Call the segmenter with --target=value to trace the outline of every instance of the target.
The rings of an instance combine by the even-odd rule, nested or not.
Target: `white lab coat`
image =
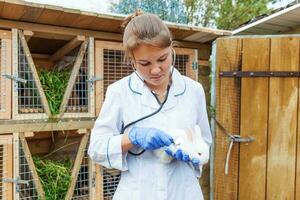
[[[185,162],[174,160],[170,163],[166,164],[160,163],[152,151],[145,151],[141,156],[135,156],[121,151],[121,137],[120,133],[123,122],[125,125],[148,114],[153,112],[159,108],[159,104],[144,83],[139,79],[135,73],[132,74],[114,83],[108,87],[105,100],[99,116],[96,121],[92,131],[88,153],[93,161],[108,168],[115,168],[121,170],[121,179],[113,199],[118,200],[197,200],[204,199],[197,179],[200,175],[200,170],[194,168]],[[199,125],[202,131],[202,137],[209,146],[212,141],[206,109],[205,94],[201,84],[187,77],[183,76],[175,69],[173,73],[172,82],[167,102],[159,113],[134,125],[138,127],[169,128],[190,128],[197,124]],[[140,149],[134,148],[132,151]]]

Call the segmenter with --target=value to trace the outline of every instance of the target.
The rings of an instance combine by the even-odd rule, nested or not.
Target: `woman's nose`
[[[153,74],[159,74],[161,71],[161,67],[158,65],[156,65],[152,67],[150,73]]]

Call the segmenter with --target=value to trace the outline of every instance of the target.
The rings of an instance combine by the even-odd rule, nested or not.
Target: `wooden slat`
[[[28,30],[24,30],[23,33],[26,39],[27,44],[31,38],[34,34],[32,31]]]
[[[19,137],[19,133],[15,132],[13,134],[13,166],[13,178],[15,178],[19,177],[20,166],[19,165],[20,152],[19,151],[19,141],[20,143]],[[14,198],[12,199],[17,200],[19,200],[19,192],[17,191],[17,187],[13,187]]]
[[[42,104],[46,114],[48,115],[46,116],[51,116],[50,108],[49,107],[48,102],[47,100],[44,92],[37,72],[32,58],[27,43],[23,34],[22,31],[19,30],[18,32],[20,41],[21,41],[22,46],[28,62],[28,64],[31,70],[31,72],[34,78],[36,86],[39,92]]]
[[[69,188],[65,198],[65,200],[71,200],[73,196],[74,191],[76,184],[79,172],[81,165],[86,149],[86,148],[88,141],[89,137],[89,133],[86,133],[82,138],[80,144],[74,165],[73,164],[72,174],[71,176],[72,180],[69,186]]]
[[[97,195],[95,200],[104,200],[103,182],[103,167],[98,164],[95,164],[95,171],[96,171],[95,175],[96,185],[95,183],[96,187],[95,190]]]
[[[93,159],[88,158],[89,166],[89,176],[90,174],[89,179],[89,200],[97,200],[97,198],[99,195],[99,193],[96,193],[96,173],[95,169],[96,171],[95,163],[91,160]]]
[[[240,144],[240,158],[239,187],[239,199],[256,200],[265,200],[266,170],[267,159],[266,156],[267,151],[268,111],[268,86],[269,82],[268,78],[242,78],[241,88],[241,124],[240,135],[243,137],[251,137],[255,138],[255,141],[248,144]],[[252,39],[243,39],[243,60],[242,71],[269,71],[270,45],[270,40],[263,38],[259,39],[256,38]]]
[[[29,167],[30,172],[31,172],[34,183],[36,187],[37,192],[40,198],[44,200],[45,198],[45,193],[44,191],[41,183],[37,173],[35,169],[35,167],[30,151],[23,133],[20,133],[19,135],[20,141],[22,145],[24,153],[25,156]]]
[[[5,73],[11,75],[12,73],[12,45],[11,32],[7,31],[0,31],[0,40],[2,40],[3,46],[0,50],[0,56],[2,56],[3,55],[7,57],[1,57],[1,59],[2,63],[0,64],[1,70],[0,68],[0,73]],[[11,119],[12,112],[12,104],[11,106],[12,96],[11,83],[12,83],[11,79],[5,78],[0,74],[0,78],[1,84],[0,88],[1,90],[0,95],[1,93],[1,100],[4,105],[4,109],[0,111],[0,119]],[[1,66],[3,64],[6,66]]]
[[[85,36],[77,36],[74,38],[65,45],[58,50],[49,58],[50,60],[55,62],[61,59],[67,54],[82,43],[83,42],[85,41]]]
[[[69,82],[64,95],[63,100],[60,107],[60,112],[59,117],[60,117],[64,114],[65,110],[65,107],[68,101],[74,86],[80,67],[81,66],[84,55],[86,52],[87,47],[88,43],[88,40],[86,40],[81,46],[75,61],[74,66],[71,73]]]
[[[94,38],[90,37],[89,39],[88,56],[88,60],[89,74],[89,78],[94,77],[95,77],[95,42]],[[93,89],[94,90],[89,89],[89,112],[91,115],[91,117],[94,117],[95,115],[95,84],[97,81],[93,83]],[[88,86],[91,88],[90,86],[90,85]]]
[[[94,37],[98,39],[103,39],[117,41],[122,41],[122,35],[118,33],[114,33],[99,31],[95,31],[80,29],[63,27],[59,27],[57,26],[40,24],[24,22],[0,19],[0,28],[14,28],[25,29],[47,33],[61,34],[70,35],[82,35]]]
[[[21,17],[24,13],[24,6],[22,5],[6,3],[4,3],[3,9],[1,13],[0,12],[0,17],[3,18],[17,20],[21,18]]]
[[[297,114],[298,116],[297,137],[297,144],[296,165],[296,175],[295,190],[296,188],[295,195],[295,199],[298,200],[300,199],[300,109],[299,111],[300,107],[299,105],[300,99],[300,79],[298,79],[298,91],[299,89],[298,98],[298,110]]]
[[[276,199],[294,199],[295,186],[296,144],[297,115],[298,93],[298,79],[289,77],[290,78],[273,78],[270,80],[269,99],[269,118],[268,149],[267,178],[267,199],[271,200]],[[295,38],[271,38],[271,54],[270,71],[280,71],[284,70],[289,71],[299,71],[299,39]]]
[[[0,121],[0,134],[4,134],[9,132],[36,131],[40,132],[40,131],[71,130],[83,128],[92,128],[95,122],[94,123],[94,118],[84,119],[80,118],[82,119],[69,118],[68,120],[64,121],[64,120],[48,122],[49,121],[45,122],[45,120],[10,120]]]
[[[92,23],[97,17],[96,15],[94,16],[81,15],[76,19],[75,19],[72,25],[73,27],[80,28],[88,28],[91,23],[92,25]]]
[[[218,126],[216,126],[215,144],[214,175],[214,200],[236,200],[238,196],[238,153],[239,153],[237,143],[233,146],[229,163],[229,172],[226,176],[224,171],[226,156],[229,144],[228,139]],[[217,77],[216,84],[217,105],[216,110],[216,117],[220,122],[229,132],[237,134],[239,133],[239,114],[240,84],[238,80],[234,79],[226,79]],[[239,70],[239,66],[241,57],[241,39],[230,39],[226,38],[217,40],[217,64],[216,62],[217,70],[217,74],[221,71]]]
[[[45,8],[37,20],[38,21],[42,24],[55,24],[60,15],[64,12],[63,11],[57,10],[46,8]]]
[[[64,12],[57,18],[56,25],[64,26],[68,26],[67,27],[74,23],[77,18],[79,18],[80,14],[81,13],[76,11],[78,10],[74,10],[74,13],[66,12]]]
[[[22,21],[34,22],[37,21],[37,20],[43,11],[43,8],[41,7],[25,7],[23,11],[24,12],[20,19]]]
[[[1,170],[2,177],[0,178],[13,178],[13,139],[12,135],[2,135],[4,136],[0,136],[0,146],[1,144],[3,149],[3,153],[1,156],[1,161],[2,171]],[[1,191],[1,197],[4,199],[13,199],[13,183],[3,182],[2,181],[2,185],[0,189]]]

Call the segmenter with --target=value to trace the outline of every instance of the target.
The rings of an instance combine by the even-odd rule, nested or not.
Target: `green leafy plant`
[[[46,200],[60,200],[64,199],[66,194],[68,190],[69,185],[71,181],[71,175],[72,161],[69,159],[65,159],[61,161],[57,161],[45,159],[45,160],[39,157],[35,156],[33,156],[33,160],[42,185],[45,192]]]
[[[52,115],[56,115],[59,114],[59,111],[61,103],[63,99],[64,94],[68,84],[68,82],[70,75],[70,71],[51,71],[41,70],[39,74],[41,83],[47,99]]]

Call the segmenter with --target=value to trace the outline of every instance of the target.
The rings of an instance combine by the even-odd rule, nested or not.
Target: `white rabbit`
[[[170,148],[173,153],[175,153],[177,149],[181,149],[183,151],[188,154],[191,160],[195,158],[196,158],[200,161],[199,166],[200,166],[208,162],[209,158],[209,145],[203,140],[201,131],[200,127],[196,125],[194,128],[188,129],[187,130],[181,129],[176,129],[164,130],[166,133],[172,136],[175,144],[171,144]],[[153,151],[153,152],[155,156],[157,156],[162,163],[168,163],[172,161],[173,157],[169,156],[165,151],[165,148],[162,148],[158,149]]]

